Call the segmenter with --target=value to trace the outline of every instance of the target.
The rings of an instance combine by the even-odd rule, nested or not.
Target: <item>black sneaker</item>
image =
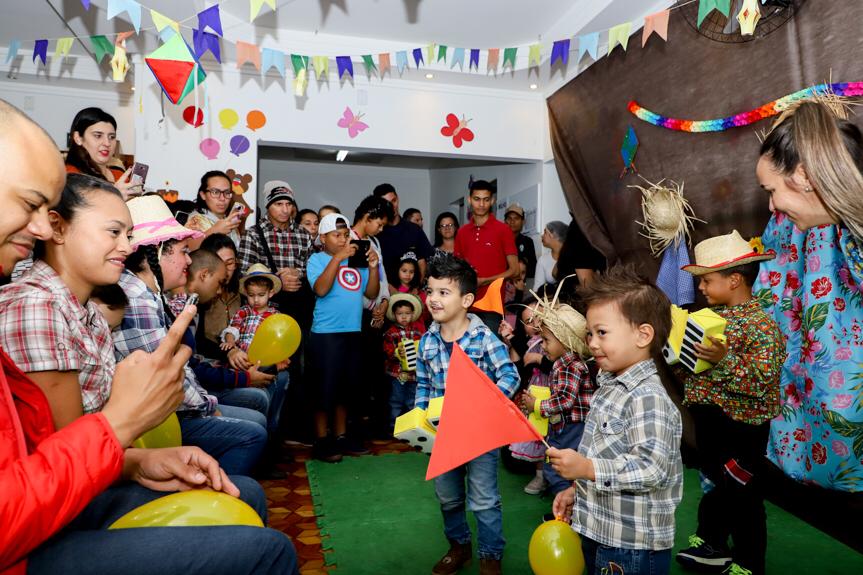
[[[370,452],[364,445],[362,441],[354,438],[342,435],[336,439],[336,451],[344,455],[353,456],[357,456],[368,455]]]
[[[312,457],[317,460],[323,461],[329,463],[336,463],[342,461],[342,455],[336,448],[335,442],[329,438],[317,439],[312,448]]]
[[[685,568],[696,570],[714,572],[721,572],[732,563],[732,557],[728,548],[715,548],[696,535],[690,535],[688,542],[691,546],[676,553],[676,560]]]

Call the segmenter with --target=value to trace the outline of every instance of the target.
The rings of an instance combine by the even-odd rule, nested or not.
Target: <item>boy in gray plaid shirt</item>
[[[547,451],[552,466],[561,476],[575,481],[573,487],[556,495],[553,506],[554,515],[572,519],[573,529],[580,534],[587,573],[668,573],[674,537],[674,513],[682,495],[682,463],[679,449],[682,432],[681,416],[662,385],[653,358],[659,354],[671,328],[670,301],[655,285],[626,268],[616,267],[579,291],[587,307],[588,345],[601,371],[578,451],[552,448]]]

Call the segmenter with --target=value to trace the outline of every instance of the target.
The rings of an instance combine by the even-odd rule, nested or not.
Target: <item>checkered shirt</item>
[[[579,479],[575,481],[576,497],[573,513],[573,530],[604,545],[616,548],[658,550],[670,549],[674,544],[675,509],[682,497],[683,476],[680,449],[682,426],[680,413],[665,391],[652,360],[645,360],[633,366],[620,375],[601,372],[597,379],[599,386],[592,398],[584,432],[578,451],[593,462],[596,480]]]
[[[489,377],[506,396],[511,398],[518,389],[520,381],[518,373],[509,356],[508,350],[504,345],[476,315],[468,314],[470,322],[468,329],[456,342],[470,359]],[[450,357],[440,333],[440,325],[434,321],[428,331],[421,339],[418,351],[416,376],[417,378],[416,407],[427,409],[429,400],[444,395]]]
[[[280,269],[288,267],[299,269],[301,278],[305,276],[307,263],[312,253],[312,238],[308,231],[297,225],[292,219],[285,231],[276,227],[266,218],[259,224],[270,250],[276,269],[272,272],[277,273]],[[239,261],[240,269],[244,271],[253,264],[259,263],[269,267],[269,262],[263,248],[260,244],[260,236],[254,228],[248,228],[239,246]]]
[[[23,372],[73,371],[78,373],[84,414],[100,411],[109,398],[115,367],[110,328],[96,305],[92,301],[82,306],[55,271],[44,261],[36,260],[30,270],[17,282],[8,285],[0,290],[0,342],[8,355]]]
[[[257,312],[249,305],[243,305],[232,318],[230,324],[222,333],[222,337],[227,334],[232,334],[235,338],[235,345],[244,351],[248,351],[250,345],[258,328],[266,318],[279,312],[275,308],[269,307],[261,313]]]
[[[391,325],[383,335],[383,348],[385,356],[385,373],[392,378],[398,378],[402,372],[401,362],[395,353],[402,339],[417,341],[421,340],[425,330],[421,322],[413,322],[406,327],[396,324]],[[406,372],[406,381],[412,382],[416,381],[416,372]]]
[[[549,382],[551,397],[540,402],[540,412],[542,416],[549,418],[549,426],[550,432],[558,432],[564,427],[567,421],[574,423],[585,421],[590,408],[591,398],[596,389],[586,365],[575,352],[568,351],[554,362]]]

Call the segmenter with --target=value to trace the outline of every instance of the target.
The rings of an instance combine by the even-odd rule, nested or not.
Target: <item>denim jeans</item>
[[[626,549],[606,546],[581,535],[581,542],[585,563],[585,575],[605,575],[609,574],[642,575],[667,575],[670,571],[671,549],[662,550]]]
[[[209,416],[203,417],[178,413],[181,427],[183,445],[196,445],[219,461],[220,466],[229,474],[247,475],[254,467],[261,455],[267,442],[267,430],[257,423],[244,420],[220,416]]]
[[[391,378],[391,388],[389,400],[390,412],[389,429],[393,430],[396,418],[414,408],[417,385],[416,381],[410,382],[402,382],[397,378]]]
[[[264,389],[268,397],[269,408],[267,412],[267,429],[271,436],[275,437],[279,429],[281,415],[290,382],[290,378],[289,371],[285,370],[278,372],[275,380]]]
[[[265,389],[252,387],[239,388],[229,389],[213,393],[217,397],[220,409],[224,406],[234,406],[257,411],[266,417],[270,404],[269,395]]]
[[[570,448],[576,451],[580,443],[584,430],[584,422],[575,423],[567,422],[562,429],[555,433],[549,433],[547,440],[550,446],[560,449]],[[548,462],[543,463],[543,474],[549,485],[549,492],[554,495],[572,486],[572,481],[563,478],[554,470]]]
[[[166,573],[203,574],[298,574],[295,550],[287,536],[274,530],[243,526],[141,528],[112,530],[106,528],[124,514],[166,494],[147,489],[135,483],[124,483],[113,486],[98,496],[65,528],[29,554],[27,573],[35,575],[62,573],[71,575],[121,573],[131,575],[161,575]],[[234,476],[232,480],[240,490],[242,499],[251,506],[266,520],[266,500],[261,486],[248,477]]]
[[[478,457],[459,467],[435,478],[435,491],[440,504],[444,522],[444,531],[448,540],[460,543],[467,543],[471,541],[471,532],[467,522],[465,507],[466,498],[468,508],[474,513],[478,528],[478,556],[482,558],[501,559],[505,543],[503,534],[501,501],[498,485],[498,471],[499,451],[495,449]],[[465,491],[465,481],[467,481],[467,498]]]
[[[266,429],[267,421],[265,414],[255,409],[239,406],[227,404],[223,406],[220,402],[218,408],[222,415],[227,418],[238,419],[254,423]]]

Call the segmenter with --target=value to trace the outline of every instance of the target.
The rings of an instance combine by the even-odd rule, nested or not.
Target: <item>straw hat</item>
[[[649,239],[652,253],[656,256],[673,243],[677,244],[683,237],[688,242],[693,220],[703,221],[695,217],[692,208],[683,196],[683,185],[669,180],[667,185],[663,185],[665,179],[655,184],[645,180],[649,185],[648,189],[637,185],[628,186],[642,191],[642,209],[644,221],[639,223],[643,228],[641,235]]]
[[[530,293],[536,298],[537,302],[532,308],[534,321],[538,321],[541,326],[548,328],[566,349],[576,352],[583,360],[592,357],[586,342],[587,328],[586,320],[583,315],[567,304],[561,304],[557,302],[563,283],[575,274],[563,278],[558,286],[553,299],[549,301],[546,296],[540,298],[532,289]]]
[[[239,291],[242,295],[247,296],[246,289],[246,282],[252,278],[261,277],[266,277],[274,284],[272,289],[274,293],[279,293],[282,288],[282,284],[280,278],[271,272],[269,268],[264,264],[256,263],[249,267],[239,281]]]
[[[702,275],[731,268],[753,262],[768,260],[775,258],[775,252],[771,249],[762,254],[755,250],[749,242],[742,238],[734,229],[731,233],[707,239],[696,245],[694,249],[696,263],[684,266],[681,269],[695,275]]]
[[[148,195],[131,199],[126,204],[130,212],[133,224],[131,245],[134,249],[140,246],[155,245],[168,240],[183,240],[188,238],[197,239],[204,237],[204,233],[184,227],[176,220],[164,200],[159,195]]]
[[[421,316],[423,309],[422,301],[415,295],[407,293],[397,293],[390,298],[386,314],[387,319],[392,322],[396,322],[393,310],[395,304],[406,301],[412,305],[413,309],[413,314],[411,318],[411,322],[417,321]]]

